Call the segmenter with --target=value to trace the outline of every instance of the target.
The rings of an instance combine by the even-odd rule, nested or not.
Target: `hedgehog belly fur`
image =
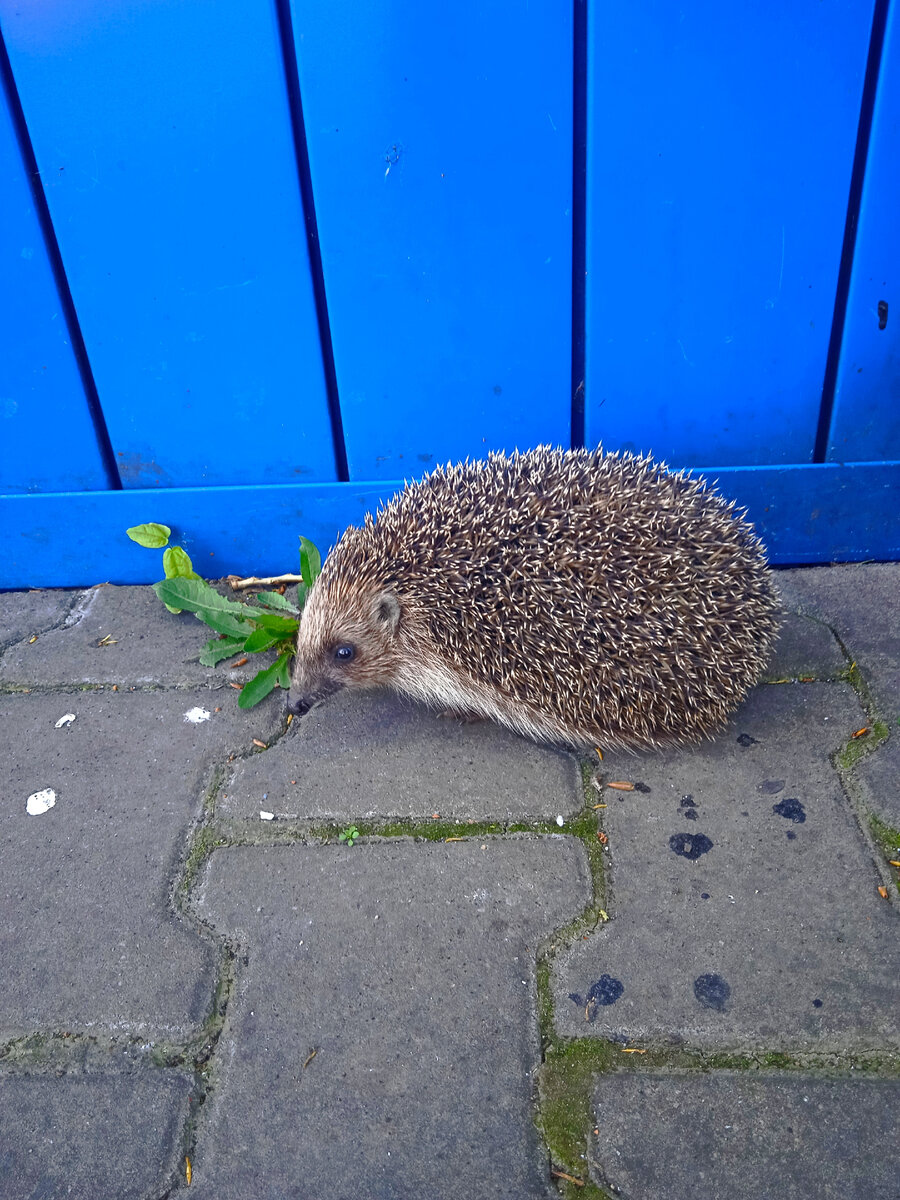
[[[431,707],[444,708],[459,714],[468,714],[506,726],[518,734],[543,742],[585,744],[591,742],[591,735],[586,733],[573,739],[572,732],[548,713],[529,712],[522,708],[515,708],[501,701],[493,690],[461,676],[445,664],[436,661],[429,664],[417,663],[413,669],[401,669],[392,684],[396,690]]]
[[[290,701],[301,712],[343,687],[385,684],[427,703],[474,712],[540,741],[626,747],[659,746],[700,739],[721,726],[762,672],[778,627],[777,600],[760,542],[742,514],[703,482],[633,455],[541,448],[521,454],[491,454],[486,461],[440,468],[404,489],[360,528],[349,528],[332,551],[308,597],[298,638]]]

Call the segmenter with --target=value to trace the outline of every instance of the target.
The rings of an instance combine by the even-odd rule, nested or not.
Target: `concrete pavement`
[[[703,747],[582,762],[486,725],[461,725],[382,694],[341,697],[287,728],[279,692],[250,713],[237,709],[235,689],[251,668],[203,668],[196,659],[208,633],[190,614],[170,615],[146,587],[0,594],[0,823],[0,1200],[85,1197],[278,1197],[466,1200],[620,1196],[636,1200],[900,1197],[900,1008],[897,867],[900,839],[900,563],[778,571],[788,616],[775,663],[726,730]],[[361,835],[352,846],[337,836],[352,825]]]

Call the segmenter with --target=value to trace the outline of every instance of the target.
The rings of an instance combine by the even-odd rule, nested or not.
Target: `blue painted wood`
[[[84,586],[99,582],[152,583],[162,575],[160,554],[135,545],[125,534],[126,528],[153,520],[172,528],[172,541],[191,553],[196,571],[207,577],[221,577],[230,573],[262,575],[299,571],[299,535],[310,538],[324,555],[347,525],[358,522],[399,487],[400,483],[355,484],[351,483],[126,490],[76,494],[0,497],[0,588]]]
[[[694,472],[717,484],[717,490],[746,508],[767,549],[771,563],[780,565],[876,560],[891,561],[900,559],[900,461],[883,462],[710,468]]]
[[[436,462],[549,440],[568,444],[570,423],[572,66],[572,6],[541,0],[514,9],[464,0],[451,5],[399,4],[394,0],[290,0],[332,337],[351,479],[412,477]]]
[[[841,354],[837,377],[828,456],[833,461],[889,459],[900,457],[900,15],[896,2],[889,10],[862,197]]]
[[[184,4],[169,0],[96,0],[36,5],[0,0],[0,19],[75,305],[123,481],[127,487],[333,479],[335,470],[307,248],[275,12],[271,5],[231,0]]]
[[[0,498],[0,588],[84,586],[98,582],[149,583],[161,576],[160,557],[131,543],[124,534],[126,527],[152,520],[167,524],[192,556],[196,570],[209,578],[232,573],[264,575],[297,570],[299,533],[312,539],[324,553],[348,524],[356,524],[401,485],[395,480],[364,483],[128,491]],[[900,559],[900,462],[841,465],[824,464],[786,467],[724,467],[702,472],[710,481],[718,479],[718,491],[746,506],[775,564]]]
[[[3,198],[3,216],[0,220],[0,260],[3,264],[3,313],[0,322],[0,494],[54,490],[94,490],[106,487],[109,482],[100,452],[65,319],[7,101],[0,80],[0,194]]]
[[[648,450],[674,464],[804,463],[812,454],[830,330],[872,15],[872,0],[796,0],[789,4],[722,4],[717,0],[691,0],[679,5],[653,0],[648,4],[593,5],[589,10],[587,187],[586,438],[589,444]]]

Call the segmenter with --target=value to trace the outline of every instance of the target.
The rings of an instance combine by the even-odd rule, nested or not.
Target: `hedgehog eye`
[[[336,647],[334,651],[334,657],[335,661],[343,665],[349,663],[354,659],[356,651],[354,646],[348,644],[344,644]]]

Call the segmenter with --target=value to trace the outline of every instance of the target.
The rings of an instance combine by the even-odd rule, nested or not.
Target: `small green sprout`
[[[218,634],[201,649],[199,662],[211,667],[234,655],[275,651],[276,659],[271,665],[261,670],[241,690],[237,705],[242,708],[251,708],[267,696],[276,686],[286,689],[290,686],[290,662],[299,625],[299,618],[309,590],[321,570],[321,558],[315,545],[303,536],[300,540],[301,580],[298,586],[298,604],[294,605],[279,592],[262,590],[255,595],[256,605],[233,601],[222,596],[193,570],[191,559],[181,547],[168,545],[172,530],[166,525],[151,523],[128,528],[127,535],[138,544],[151,549],[163,549],[164,579],[153,585],[153,589],[171,613],[190,611]]]
[[[351,825],[339,834],[339,841],[346,842],[348,846],[353,846],[355,841],[359,838],[359,830],[355,825]]]

